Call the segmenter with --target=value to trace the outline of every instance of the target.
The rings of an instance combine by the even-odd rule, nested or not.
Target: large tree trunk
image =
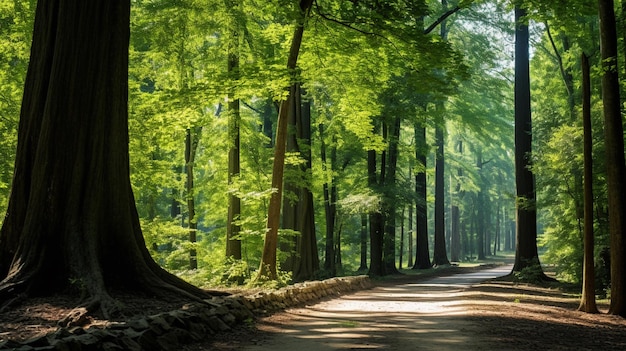
[[[293,97],[289,96],[281,102],[276,131],[276,138],[272,176],[272,189],[275,189],[270,198],[264,245],[260,266],[256,280],[262,280],[266,279],[275,280],[277,277],[277,266],[276,261],[278,241],[278,230],[280,223],[280,215],[283,187],[283,181],[288,118],[288,114],[290,101]],[[295,71],[304,33],[304,25],[313,0],[301,0],[300,5],[301,16],[294,31],[287,66],[289,70]]]
[[[593,176],[592,141],[591,100],[590,67],[588,57],[583,52],[581,60],[582,75],[582,109],[584,141],[584,248],[583,271],[583,284],[581,302],[578,309],[585,312],[594,313],[598,313],[595,297],[594,251],[593,214]]]
[[[414,129],[416,144],[415,148],[416,158],[420,164],[419,166],[424,168],[419,171],[417,171],[415,175],[416,209],[416,257],[413,269],[426,269],[431,268],[430,254],[429,249],[427,206],[427,189],[426,166],[428,149],[428,145],[426,141],[426,128],[415,123]]]
[[[624,242],[626,213],[626,168],[624,156],[624,145],[618,72],[617,51],[617,34],[613,0],[598,0],[599,9],[603,74],[602,81],[602,91],[604,110],[604,124],[606,151],[609,217],[609,225],[611,248],[611,301],[609,313],[626,317],[626,247]]]
[[[303,103],[300,84],[294,84],[292,90],[293,100],[290,122],[290,131],[287,143],[287,148],[289,152],[299,153],[305,162],[300,165],[291,165],[293,173],[302,175],[302,179],[306,179],[306,185],[298,184],[286,180],[285,189],[291,191],[296,196],[296,200],[287,198],[283,200],[283,228],[293,230],[298,233],[292,241],[286,241],[286,247],[290,253],[288,260],[282,268],[293,273],[292,280],[301,281],[314,278],[315,274],[319,269],[319,259],[317,255],[317,245],[315,231],[314,211],[310,177],[312,164],[311,155],[311,133],[310,102]]]
[[[537,250],[536,205],[535,180],[531,169],[532,133],[530,91],[529,58],[529,34],[528,25],[524,23],[526,11],[516,6],[515,10],[516,32],[515,55],[515,160],[516,182],[516,209],[517,213],[516,224],[516,253],[513,271],[518,272],[527,267],[536,266],[541,269]]]
[[[126,0],[60,1],[40,1],[37,8],[29,68],[26,80],[20,121],[14,177],[8,212],[0,232],[0,272],[4,278],[0,285],[0,301],[5,302],[18,294],[39,295],[70,288],[70,281],[80,281],[86,292],[88,310],[100,309],[105,315],[116,306],[108,293],[109,288],[139,291],[166,297],[173,292],[206,297],[205,292],[168,273],[154,262],[145,246],[130,184],[128,146],[128,52],[130,3]]]

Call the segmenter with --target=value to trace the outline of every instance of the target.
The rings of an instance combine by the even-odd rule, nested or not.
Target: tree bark
[[[455,197],[452,197],[451,213],[450,211],[451,221],[450,256],[451,261],[456,262],[460,261],[461,246],[460,225],[460,210],[458,204],[462,200],[461,187],[461,179],[463,175],[463,170],[460,166],[457,171],[457,174],[459,178],[455,187]],[[463,152],[463,140],[458,140],[458,150],[461,155]]]
[[[476,212],[477,228],[477,260],[483,260],[486,258],[485,253],[485,248],[486,244],[485,239],[486,228],[485,224],[486,210],[485,198],[484,189],[484,177],[482,173],[483,161],[482,156],[482,152],[478,149],[477,156],[476,166],[479,173],[479,177],[481,185],[480,189],[477,194],[477,208]]]
[[[378,211],[374,211],[369,214],[370,230],[370,266],[368,275],[373,276],[381,276],[384,274],[383,263],[383,215]],[[377,191],[376,159],[376,150],[368,150],[367,154],[368,176],[368,185],[372,190]]]
[[[515,160],[516,182],[516,252],[513,272],[518,272],[527,267],[536,266],[541,270],[537,251],[536,204],[535,179],[531,169],[532,133],[529,64],[529,34],[528,25],[524,23],[526,14],[526,10],[516,6],[515,11],[516,30],[515,53]]]
[[[388,143],[389,147],[388,156],[388,162],[386,162],[386,169],[383,183],[385,187],[384,193],[384,197],[385,204],[383,205],[385,216],[385,229],[383,246],[384,274],[397,274],[396,261],[396,215],[397,209],[395,195],[396,177],[397,161],[399,153],[399,145],[401,121],[400,117],[394,117],[390,127],[392,132],[388,133]],[[383,164],[380,168],[385,167]]]
[[[427,269],[432,267],[429,248],[427,207],[427,185],[426,170],[428,147],[426,140],[426,128],[415,123],[414,129],[416,144],[416,158],[424,170],[416,172],[415,176],[416,208],[416,257],[413,269]]]
[[[332,174],[333,164],[331,160],[331,169],[330,184],[326,180],[323,185],[324,206],[326,218],[326,224],[324,269],[332,276],[336,276],[335,261],[335,255],[334,251],[335,247],[334,240],[336,217],[336,203],[331,200],[331,191],[333,188],[333,176]],[[320,123],[319,128],[321,144],[321,158],[323,170],[326,171],[328,167],[326,148],[324,137],[325,132],[324,125]]]
[[[189,269],[193,270],[197,268],[197,252],[195,246],[197,239],[197,221],[195,213],[195,202],[194,179],[194,168],[195,156],[198,144],[198,140],[201,128],[194,128],[193,133],[191,128],[187,128],[185,142],[185,161],[186,183],[186,199],[188,211],[188,219],[189,241],[191,245],[189,253]]]
[[[237,1],[225,1],[233,13],[229,19],[231,36],[228,51],[228,56],[227,69],[231,79],[233,80],[232,89],[230,89],[228,99],[228,128],[229,142],[228,165],[228,183],[230,187],[234,185],[240,174],[241,169],[240,164],[240,125],[241,121],[240,110],[240,101],[237,96],[236,87],[236,83],[239,79],[239,32],[235,23],[236,20],[234,12],[237,5]],[[228,199],[228,208],[226,244],[226,257],[231,257],[238,260],[242,259],[241,242],[239,238],[240,226],[237,222],[240,220],[241,208],[241,200],[237,194],[231,188]]]
[[[435,170],[435,236],[434,241],[433,266],[449,265],[450,263],[447,257],[446,243],[445,238],[445,214],[444,163],[444,130],[443,119],[441,116],[435,131],[437,149],[435,163],[436,161]],[[438,105],[438,114],[443,114],[443,105]]]
[[[360,265],[358,271],[362,272],[367,270],[368,266],[367,265],[367,238],[368,234],[367,227],[368,222],[366,214],[361,214],[361,220],[360,245],[361,243],[360,250]]]
[[[604,110],[604,127],[606,150],[609,220],[611,268],[611,301],[609,313],[626,317],[626,247],[624,241],[626,226],[626,187],[624,183],[626,179],[626,166],[624,156],[624,146],[618,71],[617,52],[617,34],[613,0],[598,0],[599,8],[602,66],[602,95]]]
[[[88,311],[98,309],[106,316],[118,306],[109,295],[109,289],[143,292],[162,297],[169,296],[173,293],[207,297],[206,292],[185,282],[162,269],[151,257],[145,245],[130,183],[128,147],[128,57],[130,2],[126,0],[114,1],[49,1],[38,2],[29,67],[26,79],[20,120],[14,177],[8,212],[0,232],[0,272],[4,278],[0,284],[0,301],[6,302],[18,294],[36,295],[71,289],[70,279],[84,286],[87,299],[85,305]]]
[[[270,198],[264,245],[260,266],[256,281],[267,279],[276,280],[277,276],[276,251],[278,244],[278,230],[280,223],[280,215],[283,187],[283,181],[288,118],[289,107],[291,96],[289,96],[280,104],[277,126],[274,158],[272,174],[272,189],[275,189]],[[287,66],[288,70],[295,71],[304,33],[304,25],[313,0],[301,0],[300,5],[301,16],[294,31]]]
[[[292,108],[289,137],[287,143],[287,147],[290,152],[299,153],[305,162],[298,166],[293,166],[293,173],[299,173],[305,181],[305,184],[297,184],[286,181],[285,187],[290,189],[297,199],[283,199],[283,228],[293,230],[297,233],[293,240],[291,245],[286,245],[290,254],[287,264],[283,269],[291,271],[293,281],[301,281],[315,279],[315,274],[319,269],[319,259],[317,253],[317,242],[315,234],[315,226],[313,200],[310,177],[312,164],[311,153],[311,130],[310,103],[302,101],[302,91],[300,86],[297,82],[293,87],[294,104]]]
[[[583,274],[583,284],[581,302],[578,310],[591,313],[598,313],[595,297],[594,249],[593,216],[593,181],[592,134],[591,107],[591,98],[590,67],[588,57],[583,53],[581,57],[582,77],[582,108],[584,143],[584,245]]]

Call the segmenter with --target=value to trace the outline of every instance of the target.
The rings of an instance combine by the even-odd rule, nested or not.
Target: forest
[[[66,281],[84,280],[91,295],[117,277],[145,249],[159,266],[194,286],[206,287],[262,284],[275,287],[300,281],[355,274],[390,275],[406,270],[478,261],[505,253],[515,253],[515,274],[528,279],[544,279],[541,265],[553,267],[559,280],[591,287],[591,295],[613,297],[611,312],[625,316],[623,220],[625,207],[623,124],[626,54],[626,1],[448,0],[301,0],[130,0],[128,51],[103,34],[125,24],[115,9],[83,34],[70,30],[87,22],[66,23],[67,37],[45,31],[61,19],[89,9],[37,5],[37,1],[14,0],[0,3],[0,223],[0,272],[6,279],[0,285],[0,299],[46,264],[29,261],[37,250],[75,253],[85,244],[97,258],[139,243],[135,258],[116,263],[113,258],[98,258],[103,267],[110,263],[112,271],[92,280],[83,276],[93,260],[61,262],[61,253],[50,258]],[[85,137],[79,117],[31,125],[28,117],[54,109],[106,116],[86,124],[91,132]],[[50,63],[52,74],[41,84],[36,75],[47,69],[43,58],[72,46],[72,40],[95,49],[76,49],[66,63]],[[41,102],[45,95],[63,97],[92,90],[95,102],[77,97],[73,103]],[[127,122],[109,130],[107,118],[121,108],[117,100],[127,102]],[[93,242],[71,233],[114,221]],[[185,291],[190,290],[149,263],[145,265],[159,277]],[[113,66],[127,63],[127,91],[110,88],[126,75]],[[90,67],[84,75],[58,73],[65,67]],[[131,192],[117,192],[125,186],[123,164],[128,163]],[[39,196],[28,188],[51,178]],[[69,144],[75,138],[81,142],[103,139],[112,144]],[[24,230],[54,233],[20,239]],[[25,242],[39,242],[19,260]],[[57,201],[50,198],[78,184],[77,188]],[[135,202],[127,213],[117,207],[127,201]],[[25,133],[50,127],[40,138]],[[63,220],[36,220],[57,214]],[[143,238],[118,233],[139,231]],[[25,289],[37,289],[38,283],[27,283]],[[91,162],[98,153],[103,161]]]

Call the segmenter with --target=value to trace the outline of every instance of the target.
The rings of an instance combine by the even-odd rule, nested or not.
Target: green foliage
[[[12,177],[17,141],[17,131],[24,80],[27,70],[35,6],[33,2],[15,1],[2,1],[0,5],[0,214],[0,225],[4,217],[4,213],[8,204],[8,199]]]
[[[535,258],[533,260],[526,262],[526,266],[519,271],[514,273],[514,277],[516,281],[521,282],[528,283],[537,284],[541,283],[544,279],[545,274],[544,273],[539,260]]]
[[[428,135],[428,162],[424,166],[415,160],[413,125],[425,125],[430,132],[436,123],[447,128],[446,165],[450,203],[458,205],[469,232],[478,212],[486,213],[488,230],[495,231],[495,208],[505,209],[501,219],[510,221],[514,200],[511,49],[507,41],[513,29],[503,12],[503,1],[449,1],[451,8],[458,5],[463,10],[448,18],[449,40],[442,40],[437,29],[426,35],[423,30],[446,12],[439,1],[348,1],[330,0],[317,2],[306,25],[297,75],[312,106],[312,172],[303,174],[296,166],[285,174],[287,182],[311,187],[315,197],[318,246],[323,252],[322,184],[331,182],[338,188],[338,222],[341,228],[343,274],[353,272],[359,267],[360,214],[380,210],[384,195],[396,202],[399,208],[415,203],[413,176],[417,171],[432,175],[432,135]],[[252,284],[263,247],[273,154],[271,132],[263,129],[276,122],[276,102],[284,98],[293,75],[285,67],[297,12],[297,1],[230,0],[133,0],[129,76],[129,115],[131,178],[146,243],[156,262],[199,285],[226,286]],[[533,156],[539,191],[538,205],[547,261],[556,264],[561,277],[574,281],[580,278],[581,248],[580,234],[581,182],[580,123],[575,119],[580,109],[569,106],[568,92],[557,64],[559,55],[565,71],[577,78],[579,51],[597,46],[593,21],[588,21],[596,9],[592,1],[548,2],[525,0],[532,18],[548,23],[559,54],[555,54],[547,34],[539,39],[532,65],[536,152]],[[34,2],[15,1],[0,3],[0,210],[6,209],[12,173],[23,81],[26,72]],[[376,127],[397,117],[402,119],[398,176],[393,188],[367,190],[366,150],[387,151],[390,143]],[[606,210],[600,118],[597,98],[594,102],[596,220],[597,247],[607,245]],[[241,174],[228,185],[228,98],[241,98]],[[224,257],[228,194],[236,194],[242,201],[242,212],[236,223],[241,226],[242,261]],[[197,142],[193,193],[186,193],[184,142],[187,128]],[[189,244],[187,199],[195,196],[199,242]],[[334,152],[334,164],[322,165],[319,153],[321,142]],[[235,47],[241,64],[235,72],[228,72],[227,59]],[[197,249],[199,270],[187,271],[190,247]],[[289,272],[280,272],[280,281],[263,283],[273,288],[290,282]],[[432,107],[437,102],[445,105],[445,122],[435,122],[443,114]],[[281,239],[290,243],[298,233],[281,230]],[[301,154],[290,154],[288,164],[302,165]],[[537,273],[532,267],[519,273],[527,281]],[[318,125],[324,125],[325,136],[318,135]],[[279,252],[279,261],[291,252]],[[295,194],[287,194],[285,201],[294,199]],[[455,147],[463,142],[463,153]]]

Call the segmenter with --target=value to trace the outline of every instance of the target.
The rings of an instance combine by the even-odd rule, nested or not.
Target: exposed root
[[[100,293],[97,297],[93,297],[90,301],[76,308],[69,313],[57,323],[59,326],[63,327],[84,326],[92,321],[92,315],[99,314],[105,319],[110,319],[114,315],[122,312],[122,304],[106,293]]]

